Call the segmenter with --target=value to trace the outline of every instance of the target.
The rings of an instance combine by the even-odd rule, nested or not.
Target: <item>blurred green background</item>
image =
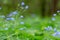
[[[60,40],[60,0],[0,0],[0,40]]]
[[[0,7],[2,7],[1,11],[0,9],[0,14],[4,14],[5,15],[9,14],[9,12],[16,10],[22,10],[18,7],[21,7],[21,3],[23,1],[26,3],[24,4],[29,6],[29,8],[26,12],[30,14],[33,13],[34,13],[41,16],[48,16],[46,17],[50,16],[58,10],[60,9],[60,5],[58,4],[60,4],[60,0],[0,0]],[[20,6],[18,6],[19,4]]]

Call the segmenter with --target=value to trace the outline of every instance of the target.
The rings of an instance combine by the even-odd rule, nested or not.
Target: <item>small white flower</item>
[[[56,14],[53,14],[53,16],[56,16]]]
[[[59,14],[60,10],[57,10],[57,14],[58,12]]]
[[[25,5],[25,9],[28,9],[29,8],[28,4],[26,7]]]
[[[56,20],[53,16],[52,19],[52,21],[55,21]]]
[[[24,18],[23,14],[22,16],[21,14],[20,18]]]
[[[8,30],[8,28],[3,28],[6,30]]]
[[[24,24],[24,22],[20,22],[20,24]]]

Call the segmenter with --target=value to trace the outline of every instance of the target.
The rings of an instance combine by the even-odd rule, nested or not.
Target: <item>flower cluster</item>
[[[18,11],[14,11],[12,12],[7,16],[10,17],[14,15],[17,15],[18,13]]]
[[[21,2],[22,9],[25,9],[23,8],[27,9],[30,7],[27,5],[25,6],[24,0],[23,2]]]
[[[52,36],[57,37],[59,37],[60,39],[60,32],[56,32],[52,34]]]
[[[6,20],[10,20],[14,21],[16,19],[12,18],[6,18]]]
[[[46,30],[52,30],[53,29],[52,26],[49,26],[44,29]]]

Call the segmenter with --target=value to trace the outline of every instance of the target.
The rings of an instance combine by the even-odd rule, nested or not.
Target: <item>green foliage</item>
[[[53,30],[55,27],[57,28],[59,27],[55,25],[60,25],[55,23],[60,22],[58,21],[52,21],[52,19],[50,18],[46,18],[42,19],[38,17],[40,16],[37,16],[34,18],[30,16],[22,18],[21,19],[19,15],[13,16],[15,15],[11,16],[15,18],[15,20],[6,20],[6,18],[1,18],[0,21],[0,39],[3,40],[59,40],[60,38],[58,38],[51,35],[54,33],[54,30]],[[49,27],[47,26],[52,26],[53,29],[52,30],[49,30],[50,29],[46,30],[45,28]],[[55,20],[60,20],[58,18],[60,17],[58,16],[54,17],[57,19]],[[23,20],[24,24],[20,24],[20,22],[22,22]],[[21,11],[18,11],[18,15],[19,13]],[[58,29],[56,29],[58,30],[60,29]]]
[[[59,18],[60,18],[60,13],[57,13],[56,16],[50,17],[50,18],[49,17],[43,18],[40,17],[40,15],[37,15],[35,14],[35,15],[31,13],[31,14],[26,11],[28,11],[28,9],[25,9],[25,7],[20,7],[20,5],[19,5],[19,8],[16,9],[15,11],[13,8],[7,8],[6,4],[5,6],[2,6],[3,7],[3,9],[0,9],[0,13],[8,13],[7,15],[0,15],[0,40],[60,40],[60,36],[59,35],[60,35],[60,32],[59,31],[60,31],[60,19]],[[56,32],[58,32],[57,34]],[[9,4],[11,6],[11,5]],[[34,6],[34,5],[32,4]],[[10,9],[8,10],[8,9]],[[11,13],[9,14],[9,13]],[[16,13],[18,13],[16,14]],[[1,0],[0,0],[1,1]],[[7,0],[6,1],[7,1]],[[30,0],[29,0],[30,1]],[[13,9],[13,10],[12,10]],[[38,9],[37,9],[38,10]],[[11,11],[11,12],[10,12]],[[36,11],[35,11],[36,12]],[[21,16],[22,15],[22,16]],[[56,33],[56,34],[55,33]]]

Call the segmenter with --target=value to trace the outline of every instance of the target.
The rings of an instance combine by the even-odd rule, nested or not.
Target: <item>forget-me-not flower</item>
[[[6,18],[6,20],[16,20],[13,18]]]
[[[11,12],[8,16],[10,17],[14,15],[18,14],[18,11],[15,11]]]
[[[44,29],[46,30],[52,30],[53,29],[52,26],[49,26]]]
[[[24,8],[25,3],[23,2],[22,1],[21,6],[23,6]]]
[[[1,15],[0,18],[5,18],[5,16],[3,15]]]
[[[19,11],[16,11],[12,12],[12,14],[16,15],[18,12]]]
[[[51,35],[55,37],[60,37],[60,32],[56,32]]]

